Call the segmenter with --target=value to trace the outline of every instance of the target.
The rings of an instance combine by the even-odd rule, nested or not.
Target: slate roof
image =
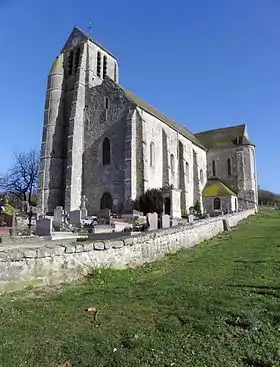
[[[246,126],[245,124],[239,125],[206,131],[194,134],[197,139],[208,149],[217,149],[221,148],[232,147],[242,145],[254,145],[249,140],[246,133]]]
[[[139,107],[150,114],[157,118],[165,123],[180,134],[189,140],[194,144],[205,150],[207,150],[203,144],[185,127],[176,122],[162,114],[162,113],[152,106],[147,103],[130,91],[125,89],[126,88],[121,87],[125,94],[127,98],[133,102]]]
[[[236,196],[236,194],[228,187],[221,181],[218,179],[210,179],[212,180],[208,180],[206,185],[202,193],[202,196],[205,197],[219,197],[232,196]]]

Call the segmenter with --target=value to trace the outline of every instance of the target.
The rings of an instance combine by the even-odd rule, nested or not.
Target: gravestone
[[[98,213],[97,217],[101,219],[103,219],[104,224],[106,224],[110,225],[111,223],[111,210],[107,208],[105,209],[101,209]]]
[[[42,218],[41,219],[37,219],[36,224],[36,235],[39,236],[50,236],[52,232],[52,219]]]
[[[170,216],[167,214],[163,214],[161,218],[161,226],[163,229],[166,228],[170,228]]]
[[[147,218],[149,226],[149,230],[157,230],[158,228],[158,214],[156,213],[148,213],[147,216]]]
[[[81,223],[81,210],[74,210],[69,212],[69,223],[73,225],[73,226],[77,226],[80,227]]]
[[[63,221],[63,207],[59,206],[57,206],[54,210],[54,217],[53,221],[57,224],[61,224]]]
[[[188,223],[191,224],[194,222],[194,215],[193,214],[189,214],[188,217]]]

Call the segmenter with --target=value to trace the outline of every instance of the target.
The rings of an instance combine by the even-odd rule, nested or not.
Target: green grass
[[[184,250],[166,257],[163,261],[132,270],[115,271],[111,270],[94,271],[88,279],[78,284],[40,290],[28,290],[3,296],[0,302],[0,366],[18,367],[23,366],[50,367],[68,361],[75,367],[189,366],[193,367],[238,366],[271,367],[280,366],[280,211],[264,211],[264,212],[247,220],[236,229],[188,250]],[[84,310],[89,307],[101,308],[96,321],[93,314]]]

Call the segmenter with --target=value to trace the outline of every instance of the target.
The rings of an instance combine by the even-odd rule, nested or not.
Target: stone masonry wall
[[[112,82],[107,77],[101,85],[88,89],[86,97],[86,107],[84,127],[84,148],[83,163],[84,167],[83,172],[83,193],[88,198],[87,207],[90,215],[95,213],[94,212],[100,209],[100,201],[103,194],[108,193],[115,199],[124,204],[125,200],[125,190],[124,183],[126,171],[125,158],[130,158],[130,143],[126,138],[129,134],[128,130],[129,117],[131,121],[131,111],[133,107],[127,99],[122,91]],[[108,138],[110,142],[110,163],[104,166],[102,162],[102,147],[105,138]],[[106,98],[108,98],[108,105],[106,109]]]
[[[254,209],[221,217],[208,219],[191,225],[182,225],[172,228],[144,233],[131,237],[87,243],[57,244],[35,248],[23,248],[4,251],[0,251],[0,291],[18,290],[30,285],[48,285],[72,281],[93,268],[99,268],[110,267],[119,268],[140,266],[144,263],[162,259],[165,254],[176,251],[182,248],[190,248],[203,241],[223,232],[223,219],[227,219],[230,227],[236,226],[242,220],[255,213]]]
[[[207,175],[209,179],[215,177],[220,179],[237,193],[239,208],[241,210],[253,209],[257,207],[257,185],[255,155],[255,150],[253,146],[245,146],[217,149],[210,149],[207,153]],[[213,177],[212,164],[215,160],[216,175]],[[231,165],[231,170],[230,175],[228,171],[227,160],[230,159]]]

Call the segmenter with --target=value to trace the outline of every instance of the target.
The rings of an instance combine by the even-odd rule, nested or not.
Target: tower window
[[[78,47],[75,54],[75,60],[74,67],[76,73],[77,71],[79,66],[80,60],[80,55],[81,51],[79,47]]]
[[[97,53],[97,76],[100,77],[101,77],[101,54],[99,50]]]
[[[107,97],[105,97],[105,109],[107,110],[109,107],[109,98]]]
[[[73,66],[73,62],[74,56],[73,50],[71,50],[71,51],[68,58],[68,75],[72,75]]]
[[[202,185],[204,182],[203,171],[204,170],[200,169],[200,179]]]
[[[170,157],[171,173],[174,174],[175,172],[175,159],[173,154],[171,154]]]
[[[215,176],[216,176],[216,163],[213,159],[212,164],[212,175]]]
[[[155,146],[154,142],[151,142],[150,145],[150,166],[153,167],[154,167],[155,163]]]
[[[230,157],[227,161],[227,166],[228,176],[229,176],[232,174],[231,161]]]
[[[102,161],[103,165],[107,165],[110,164],[110,140],[106,137],[103,142],[102,149]]]
[[[116,83],[117,79],[117,66],[115,62],[114,67],[114,80]]]
[[[103,58],[103,78],[105,78],[107,74],[107,56],[104,55]]]

